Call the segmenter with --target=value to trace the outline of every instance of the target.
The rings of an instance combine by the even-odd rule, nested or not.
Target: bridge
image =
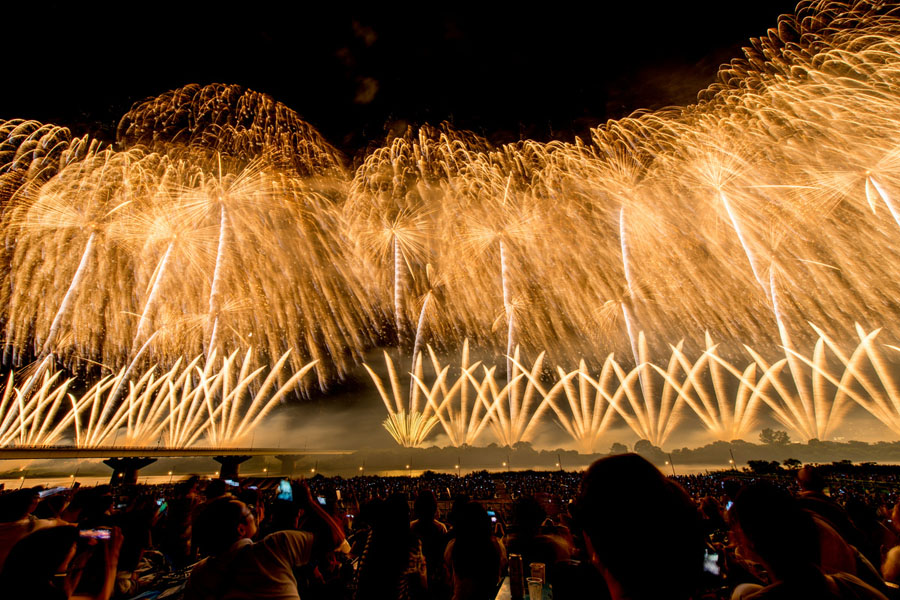
[[[347,450],[328,450],[324,451],[284,448],[192,447],[175,448],[160,446],[110,446],[88,447],[62,446],[16,446],[0,448],[0,460],[47,459],[77,459],[100,458],[113,469],[110,484],[132,484],[137,482],[139,469],[154,463],[159,458],[184,457],[210,457],[221,465],[220,474],[221,479],[236,479],[239,475],[239,465],[254,456],[272,456],[281,461],[281,475],[292,477],[295,464],[300,457],[311,456],[346,455],[354,452]]]

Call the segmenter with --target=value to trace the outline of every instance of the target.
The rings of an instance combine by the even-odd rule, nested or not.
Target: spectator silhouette
[[[38,491],[27,488],[0,495],[0,569],[2,569],[7,556],[15,544],[27,535],[38,530],[59,525],[60,521],[56,519],[38,519],[30,513],[38,506],[39,498]]]
[[[421,541],[427,569],[428,588],[431,596],[435,597],[439,592],[439,588],[444,588],[446,584],[443,565],[443,555],[448,539],[448,530],[446,525],[436,519],[437,509],[437,500],[432,490],[421,490],[417,496],[413,508],[415,519],[410,525],[411,530]]]
[[[699,514],[690,498],[680,485],[668,479],[655,467],[637,454],[624,454],[604,458],[594,462],[585,474],[577,507],[577,520],[584,532],[588,552],[604,579],[612,599],[627,598],[631,600],[682,599],[690,597],[700,581],[705,543]]]
[[[764,482],[749,485],[737,495],[729,515],[735,540],[742,555],[763,565],[770,576],[770,584],[765,587],[745,584],[737,587],[732,598],[744,600],[774,600],[783,598],[862,599],[885,599],[881,593],[853,575],[842,573],[827,575],[820,569],[821,551],[818,527],[812,515],[803,509],[799,502],[788,493]]]
[[[542,563],[546,565],[546,575],[550,583],[554,581],[554,567],[558,562],[570,559],[573,549],[559,536],[542,533],[542,524],[546,517],[546,511],[532,495],[525,495],[515,501],[512,508],[512,523],[509,531],[504,541],[508,553],[521,554],[526,570],[532,562]]]
[[[449,542],[445,552],[445,563],[453,583],[453,600],[479,600],[495,598],[502,573],[506,566],[506,552],[504,546],[492,533],[492,525],[485,509],[478,502],[469,502],[456,507],[455,520],[455,538]]]
[[[864,539],[862,534],[851,520],[846,510],[831,497],[824,493],[827,483],[819,469],[810,465],[806,465],[797,472],[797,479],[800,489],[797,498],[802,507],[815,513],[828,522],[846,542],[858,548],[864,548]]]
[[[258,530],[254,514],[246,504],[229,496],[224,496],[206,505],[194,522],[194,537],[199,549],[211,555],[194,568],[185,590],[185,599],[299,598],[293,569],[306,564],[316,557],[332,551],[344,542],[337,526],[321,528],[317,534],[301,531],[280,531],[267,536],[257,543],[252,541]]]
[[[38,530],[21,539],[10,552],[0,575],[0,587],[4,598],[27,598],[31,600],[52,600],[73,598],[90,598],[98,600],[107,600],[112,596],[120,547],[123,539],[119,530],[112,530],[110,539],[101,541],[97,547],[101,549],[104,568],[103,581],[100,590],[94,595],[72,595],[81,578],[81,572],[90,553],[78,553],[79,530],[73,526],[56,526]]]
[[[372,520],[372,526],[358,566],[356,596],[358,600],[393,598],[400,600],[423,597],[427,584],[427,573],[421,542],[411,531],[409,525],[409,506],[405,495],[394,494],[385,501],[376,504]]]

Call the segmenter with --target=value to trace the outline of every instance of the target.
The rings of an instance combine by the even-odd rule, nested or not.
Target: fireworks
[[[179,360],[169,371],[158,375],[155,368],[146,369],[135,381],[126,378],[130,370],[124,368],[115,375],[101,378],[79,398],[68,392],[72,379],[61,381],[59,372],[49,374],[49,365],[43,364],[19,386],[15,386],[13,375],[8,378],[0,405],[0,446],[38,446],[59,443],[69,432],[76,447],[164,445],[168,447],[187,447],[203,441],[214,447],[235,446],[245,442],[262,421],[306,375],[317,364],[312,361],[284,379],[282,373],[289,353],[281,356],[260,382],[265,366],[255,367],[251,348],[240,358],[236,352],[218,361],[214,350],[204,362],[202,354],[186,364]],[[124,385],[128,390],[118,402],[119,388]]]
[[[806,2],[726,67],[694,105],[636,114],[595,128],[589,141],[493,145],[475,134],[427,126],[387,140],[349,173],[339,152],[292,110],[267,96],[231,85],[188,86],[136,104],[120,122],[117,145],[107,148],[58,127],[26,121],[0,122],[0,232],[6,242],[0,304],[7,367],[51,358],[77,373],[92,371],[94,363],[144,372],[153,364],[172,366],[181,356],[221,356],[252,343],[273,363],[288,350],[294,371],[315,360],[319,387],[346,376],[372,346],[396,346],[409,365],[390,366],[390,393],[370,370],[389,413],[388,430],[403,445],[419,445],[438,423],[454,444],[470,444],[489,429],[505,445],[528,439],[551,414],[582,448],[590,449],[617,419],[657,446],[670,438],[687,411],[720,440],[746,436],[764,409],[805,440],[830,436],[854,402],[900,433],[890,342],[876,347],[870,331],[900,318],[900,146],[896,143],[900,112],[900,18],[877,3]],[[106,393],[107,416],[119,414],[129,370]],[[468,364],[468,339],[481,356],[503,357],[505,368]],[[466,339],[457,380],[436,358],[456,351]],[[396,371],[412,373],[409,389],[401,392]],[[543,371],[543,362],[559,365],[555,380]],[[49,395],[31,409],[55,407]],[[45,372],[31,384],[43,390]]]
[[[614,423],[621,420],[637,437],[661,448],[681,423],[695,419],[717,440],[729,441],[746,437],[766,411],[802,440],[829,438],[853,404],[858,404],[893,432],[900,434],[900,387],[895,374],[900,368],[900,347],[873,343],[880,330],[867,333],[857,325],[859,344],[852,350],[844,349],[821,331],[810,356],[786,348],[784,357],[769,363],[754,349],[746,345],[747,359],[740,363],[721,357],[718,346],[707,333],[705,349],[693,360],[684,352],[684,341],[670,347],[670,358],[661,364],[650,361],[645,335],[638,334],[639,364],[629,369],[608,354],[597,374],[592,373],[583,359],[573,372],[557,366],[555,377],[543,368],[544,354],[540,354],[530,368],[523,364],[518,351],[509,359],[513,366],[509,382],[502,386],[496,379],[497,367],[469,361],[468,341],[464,345],[459,368],[453,374],[429,346],[432,378],[423,375],[421,356],[411,377],[416,385],[407,406],[392,359],[384,353],[394,396],[390,399],[379,377],[367,366],[390,414],[385,426],[397,442],[405,446],[421,446],[432,428],[439,423],[453,446],[475,445],[488,429],[502,445],[512,446],[523,441],[532,441],[538,427],[550,413],[583,452],[595,452],[597,443]],[[795,370],[785,369],[790,356],[801,366]],[[804,387],[811,390],[808,400],[798,392]]]

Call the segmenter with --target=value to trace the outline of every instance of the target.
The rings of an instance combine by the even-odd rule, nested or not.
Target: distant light
[[[74,478],[75,476],[76,475],[72,474],[71,473],[70,478]]]
[[[503,465],[504,467],[508,465],[507,464],[505,461],[502,463],[502,467]]]
[[[315,472],[315,468],[311,468],[310,471],[312,473],[314,473]]]
[[[171,475],[174,473],[171,471],[169,471],[168,474]]]
[[[456,467],[454,468],[459,469],[459,465],[458,464],[454,466]]]
[[[406,469],[410,469],[410,465],[408,463],[406,466]]]
[[[361,465],[359,468],[359,471],[363,471],[363,467]]]

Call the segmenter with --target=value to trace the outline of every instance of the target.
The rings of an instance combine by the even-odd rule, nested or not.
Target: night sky
[[[406,125],[449,120],[457,127],[475,130],[498,143],[522,138],[570,140],[607,119],[625,116],[636,109],[688,103],[714,78],[718,65],[738,55],[748,39],[775,25],[778,14],[793,11],[794,2],[768,0],[734,5],[720,1],[680,3],[600,2],[588,7],[552,2],[535,11],[518,4],[503,7],[454,3],[399,9],[372,2],[366,10],[309,8],[301,4],[244,3],[240,12],[214,4],[127,3],[105,13],[82,3],[31,3],[4,10],[2,34],[5,60],[0,118],[29,118],[66,125],[77,134],[89,132],[111,141],[119,118],[134,102],[189,83],[235,83],[267,93],[296,110],[345,152],[354,155]]]

